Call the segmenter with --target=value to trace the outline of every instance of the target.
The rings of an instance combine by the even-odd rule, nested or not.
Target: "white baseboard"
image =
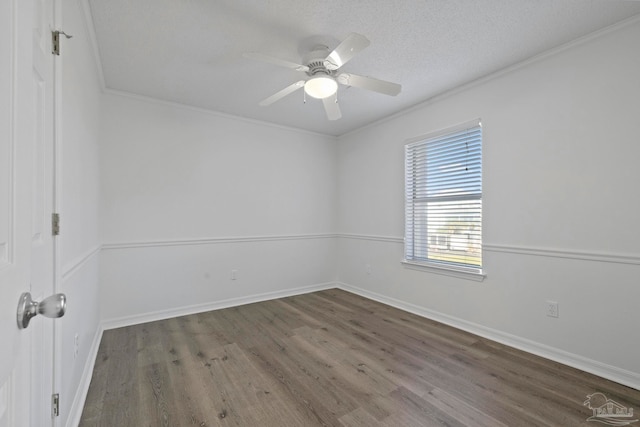
[[[104,329],[99,325],[89,350],[83,372],[72,403],[66,423],[66,427],[78,427],[81,418],[90,384],[103,332]]]
[[[538,356],[564,364],[635,389],[640,391],[640,373],[633,372],[610,365],[540,343],[510,334],[438,312],[347,284],[340,282],[336,286],[344,290],[397,308],[474,334]]]
[[[247,296],[234,298],[194,305],[157,311],[111,319],[103,320],[102,325],[103,329],[105,330],[171,318],[242,305],[308,293],[329,289],[338,287],[336,282],[327,282],[303,287],[293,288]]]

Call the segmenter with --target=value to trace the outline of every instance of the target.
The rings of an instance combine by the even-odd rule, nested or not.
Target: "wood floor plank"
[[[277,393],[279,383],[273,378],[268,377],[251,359],[249,352],[241,349],[235,345],[229,345],[224,347],[230,356],[221,368],[228,372],[229,370],[226,366],[229,361],[237,361],[235,368],[230,370],[234,375],[229,375],[228,379],[230,383],[235,385],[235,392],[241,400],[243,395],[247,396],[243,407],[250,410],[257,425],[279,425],[283,419],[288,421],[284,425],[305,425],[305,420],[301,413],[295,405],[291,405],[290,400],[281,398],[281,393]]]
[[[331,372],[331,386],[339,389],[347,394],[352,401],[354,406],[360,405],[360,409],[364,408],[376,419],[382,419],[390,414],[374,402],[377,397],[384,396],[397,388],[393,381],[385,376],[386,370],[380,366],[374,367],[375,363],[370,359],[365,359],[348,351],[345,343],[338,343],[324,339],[324,331],[307,328],[299,328],[292,339],[297,342],[300,347],[306,349],[311,353],[319,355]]]
[[[595,376],[341,290],[334,289],[105,331],[101,342],[80,425],[118,427],[196,426],[291,427],[336,426],[449,426],[453,427],[558,426],[585,426],[592,411],[582,404],[590,393],[599,392],[629,408],[640,411],[640,392]]]
[[[283,351],[263,345],[262,347],[255,347],[250,349],[253,358],[262,368],[267,373],[280,381],[287,396],[305,410],[305,415],[308,420],[322,426],[339,426],[338,417],[354,409],[353,403],[345,396],[344,392],[336,387],[323,387],[327,381],[327,373],[321,374],[309,367],[308,362],[299,357],[300,353],[296,354],[286,347]]]
[[[174,392],[169,375],[166,362],[161,362],[157,363],[149,364],[140,369],[141,373],[138,383],[139,405],[137,409],[139,414],[135,419],[143,425],[164,427],[176,424],[175,414],[171,413],[171,408],[174,404],[175,397]],[[126,425],[134,426],[136,421],[127,417],[127,421]],[[116,425],[125,425],[123,420]],[[113,409],[117,411],[117,407]]]
[[[136,359],[137,355],[137,344],[136,335],[119,329],[104,332],[96,363],[99,367],[98,371],[94,370],[98,375],[93,377],[89,392],[87,397],[91,399],[85,408],[98,404],[100,408],[98,413],[87,412],[87,426],[109,426],[114,425],[125,426],[132,425],[129,420],[137,419],[138,396],[136,379],[138,375]],[[103,413],[113,413],[112,417],[107,420],[103,418]],[[100,381],[99,385],[94,386],[95,381]],[[120,406],[123,401],[126,405]]]
[[[357,409],[340,417],[340,421],[343,426],[348,427],[385,427],[379,421],[364,408],[357,408]]]
[[[442,410],[404,387],[401,387],[390,394],[390,399],[389,403],[393,405],[395,412],[387,421],[387,425],[431,426],[466,427],[447,411]]]
[[[443,390],[436,388],[421,396],[435,407],[448,414],[466,426],[487,427],[510,427],[495,418],[485,413],[477,408],[462,400],[457,398]]]

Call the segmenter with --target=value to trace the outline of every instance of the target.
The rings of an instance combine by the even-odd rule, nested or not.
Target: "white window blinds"
[[[405,261],[422,263],[449,268],[457,268],[474,271],[480,271],[482,267],[482,129],[479,120],[405,145]]]

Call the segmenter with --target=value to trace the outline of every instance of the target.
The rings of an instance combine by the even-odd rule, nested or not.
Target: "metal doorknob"
[[[65,314],[66,306],[66,296],[61,293],[52,295],[40,302],[33,301],[30,292],[25,292],[20,297],[17,312],[17,321],[19,329],[23,329],[28,327],[30,320],[38,314],[51,318],[57,318],[61,317]]]

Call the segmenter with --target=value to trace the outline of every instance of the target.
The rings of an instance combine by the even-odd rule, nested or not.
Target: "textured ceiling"
[[[640,1],[611,0],[270,0],[88,0],[107,88],[330,135],[340,135],[410,107],[437,95],[639,13]],[[320,100],[308,99],[304,105],[301,90],[265,108],[258,105],[261,100],[305,77],[304,73],[244,58],[244,52],[259,52],[294,62],[301,62],[301,58],[312,46],[323,44],[333,50],[351,31],[365,35],[372,43],[344,66],[341,70],[402,84],[402,93],[394,97],[340,85],[338,96],[343,118],[328,122]]]

